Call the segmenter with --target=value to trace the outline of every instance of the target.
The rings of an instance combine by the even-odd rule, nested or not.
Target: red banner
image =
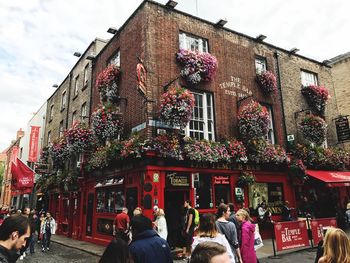
[[[38,150],[38,146],[39,134],[40,126],[31,126],[30,140],[29,143],[29,154],[28,161],[31,162],[37,162]]]
[[[12,185],[14,189],[18,190],[26,188],[32,188],[34,185],[34,171],[32,170],[25,164],[19,159],[17,157],[17,165],[13,162],[12,161],[11,168],[11,172],[13,181]]]
[[[337,225],[336,218],[323,218],[319,219],[312,219],[311,222],[311,228],[314,245],[317,245],[323,238],[323,228],[328,227],[337,227]]]
[[[10,161],[15,163],[16,164],[17,164],[17,160],[19,148],[18,146],[13,146],[12,149],[10,159]]]
[[[304,219],[303,221],[281,222],[274,224],[275,237],[276,243],[277,251],[281,251],[284,250],[310,246],[308,236],[306,222]]]

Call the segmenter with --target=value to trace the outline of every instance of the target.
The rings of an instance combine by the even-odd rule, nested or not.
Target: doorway
[[[94,198],[94,193],[89,193],[88,196],[87,205],[86,222],[86,235],[88,236],[92,236],[92,230],[93,220],[93,216]]]
[[[184,216],[185,218],[184,209],[184,201],[189,199],[189,191],[186,189],[181,190],[179,189],[173,190],[165,189],[164,201],[165,207],[164,206],[165,212],[165,216],[167,221],[168,233],[168,241],[171,248],[179,247],[183,246],[182,242],[181,233],[184,226]]]

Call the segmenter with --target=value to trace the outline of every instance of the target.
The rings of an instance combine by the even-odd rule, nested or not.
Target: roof
[[[350,52],[349,52],[342,54],[330,59],[332,65],[333,64],[334,64],[342,61],[348,58],[350,58]]]

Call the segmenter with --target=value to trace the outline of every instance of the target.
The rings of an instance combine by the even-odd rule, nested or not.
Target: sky
[[[0,151],[7,148],[16,136],[16,131],[20,128],[25,129],[32,116],[51,95],[55,90],[52,85],[61,83],[79,58],[72,56],[75,51],[83,53],[88,46],[96,37],[107,39],[112,36],[105,31],[110,27],[120,27],[140,4],[143,0],[65,0],[0,0],[0,105],[2,114],[0,116]],[[350,0],[295,0],[291,1],[271,0],[177,0],[177,9],[212,22],[216,22],[223,17],[228,21],[225,27],[250,36],[255,37],[262,34],[267,36],[266,42],[288,50],[295,47],[300,49],[299,54],[320,61],[325,60],[350,51],[350,21],[348,13],[350,9]],[[167,0],[156,0],[164,5]]]

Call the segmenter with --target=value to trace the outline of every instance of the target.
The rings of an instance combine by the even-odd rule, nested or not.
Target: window
[[[257,57],[256,56],[255,61],[256,74],[260,74],[265,72],[267,69],[266,62],[266,58],[262,57]]]
[[[51,105],[50,108],[50,112],[49,116],[50,116],[49,120],[50,122],[53,118],[54,112],[54,105]]]
[[[87,116],[87,104],[86,102],[82,104],[81,111],[81,120],[84,121]]]
[[[65,109],[66,105],[66,92],[65,90],[62,94],[61,101],[61,110]]]
[[[303,86],[317,85],[318,83],[317,79],[317,75],[314,73],[301,70],[301,81]]]
[[[72,126],[76,120],[77,116],[77,111],[74,111],[72,114]]]
[[[195,104],[191,120],[185,129],[185,135],[199,140],[203,139],[210,140],[215,140],[214,128],[214,124],[213,103],[212,94],[208,93],[201,93],[193,92],[195,99]]]
[[[99,213],[115,213],[120,212],[123,206],[125,205],[124,194],[123,190],[118,187],[102,187],[96,190],[97,203],[96,210]]]
[[[88,82],[89,74],[88,76],[89,70],[89,64],[87,64],[84,69],[84,78],[83,87],[87,86]]]
[[[275,144],[275,137],[274,130],[273,117],[272,108],[271,106],[266,104],[262,104],[267,110],[269,114],[270,121],[269,130],[267,135],[266,138],[270,143]]]
[[[204,52],[208,52],[208,44],[207,40],[196,36],[194,36],[183,32],[179,34],[179,43],[180,49],[184,49],[193,51]]]
[[[120,52],[119,50],[110,58],[109,63],[109,64],[113,64],[119,67],[120,67]]]
[[[62,120],[59,125],[59,138],[63,137],[64,129],[64,127],[63,120]]]
[[[249,207],[253,215],[257,214],[257,209],[261,202],[265,202],[268,206],[272,214],[281,214],[282,210],[281,209],[284,202],[284,198],[283,183],[256,183],[249,186]]]
[[[195,193],[196,198],[195,205],[196,208],[205,209],[213,208],[213,203],[212,186],[211,181],[212,177],[211,175],[203,174],[197,174],[195,177],[194,183]]]
[[[79,75],[75,78],[74,89],[74,97],[78,95],[79,87]]]
[[[48,131],[47,139],[48,137],[47,142],[49,145],[51,142],[51,131]]]

